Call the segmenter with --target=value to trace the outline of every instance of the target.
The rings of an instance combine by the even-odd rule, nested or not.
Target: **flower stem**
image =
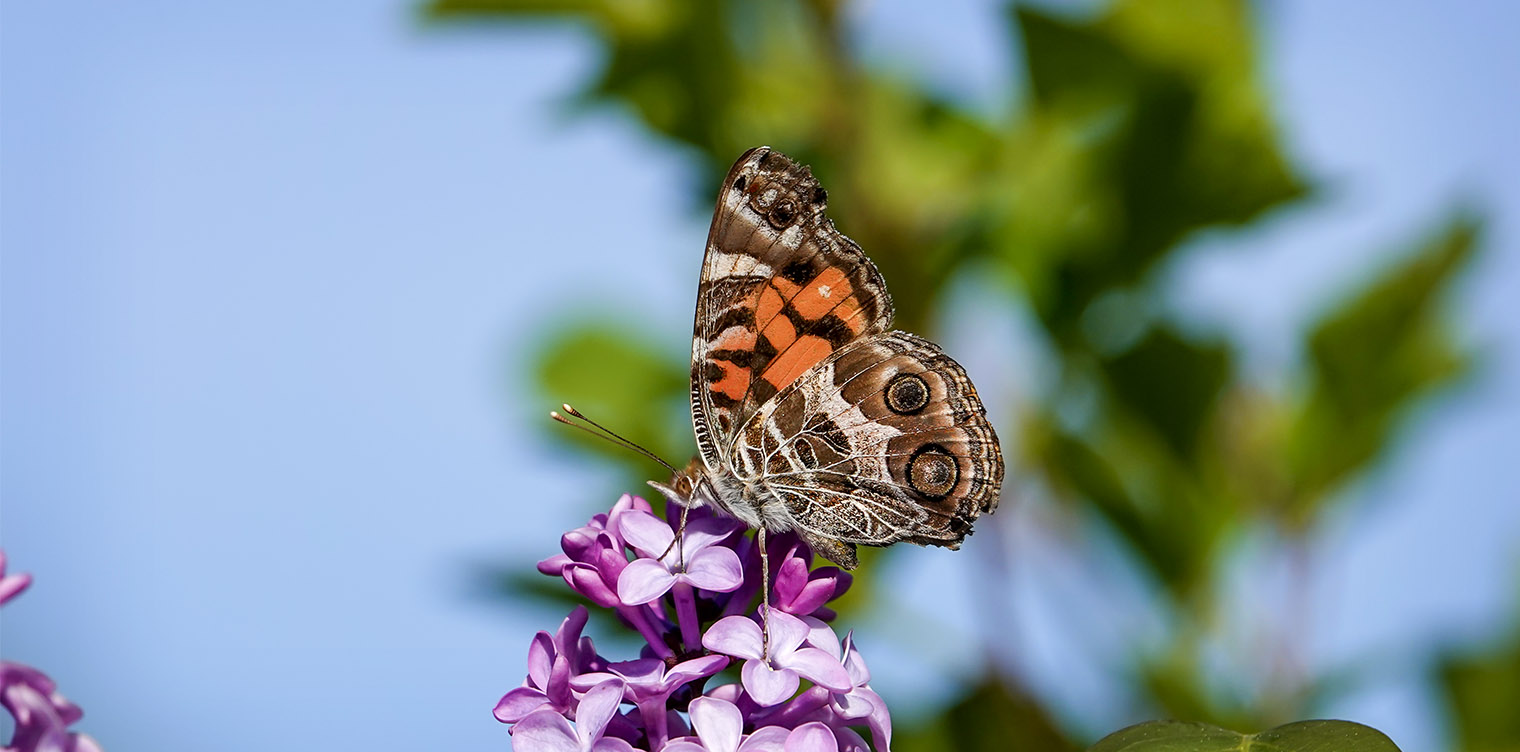
[[[700,621],[698,616],[693,588],[689,583],[678,582],[673,585],[673,594],[678,622],[686,649],[690,651],[700,651],[702,647]]]

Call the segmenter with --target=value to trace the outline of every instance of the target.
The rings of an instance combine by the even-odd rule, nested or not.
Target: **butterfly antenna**
[[[679,472],[676,468],[649,450],[621,436],[588,418],[568,404],[562,404],[563,414],[557,411],[551,411],[550,416],[555,420],[569,426],[576,428],[613,443],[636,452],[656,462],[674,474]],[[573,421],[569,418],[573,418],[583,421],[591,427]]]

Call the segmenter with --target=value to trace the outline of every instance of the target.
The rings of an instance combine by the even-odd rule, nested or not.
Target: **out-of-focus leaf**
[[[1471,650],[1453,651],[1440,659],[1437,666],[1439,681],[1446,691],[1458,748],[1468,752],[1513,752],[1520,749],[1520,695],[1520,623],[1507,637],[1487,650]]]
[[[1364,725],[1341,720],[1311,720],[1287,724],[1254,735],[1246,735],[1207,724],[1176,721],[1155,721],[1138,724],[1111,734],[1090,748],[1089,752],[1397,752],[1398,748],[1385,734]]]
[[[975,687],[939,716],[922,725],[894,729],[892,748],[898,752],[1001,752],[1012,749],[1030,752],[1070,752],[1080,748],[1061,731],[1043,707],[1032,698],[1011,688],[1001,679],[989,678]]]
[[[536,380],[547,405],[568,403],[592,419],[680,467],[695,452],[688,419],[687,390],[689,374],[668,355],[663,355],[642,336],[610,323],[588,323],[571,326],[552,337],[535,360]],[[545,427],[563,440],[617,462],[629,470],[629,488],[638,489],[646,479],[664,480],[667,474],[644,457],[575,429],[550,423],[546,416]]]
[[[1289,511],[1301,516],[1312,512],[1312,503],[1380,455],[1390,442],[1402,416],[1416,400],[1460,376],[1469,367],[1472,355],[1456,343],[1450,333],[1443,305],[1445,294],[1477,245],[1477,221],[1461,216],[1406,258],[1333,310],[1312,331],[1308,344],[1310,379],[1306,401],[1293,438],[1292,476],[1299,485],[1298,508]]]
[[[1095,296],[1110,286],[1135,282],[1192,231],[1211,225],[1242,223],[1275,206],[1304,195],[1306,187],[1282,155],[1254,69],[1248,9],[1242,0],[1191,0],[1182,11],[1174,1],[1123,0],[1093,20],[1070,21],[1021,6],[1014,9],[1037,113],[1084,145],[1090,157],[1085,166],[1087,189],[1082,210],[1100,234],[1078,233],[1056,256],[1059,294],[1040,298],[1042,316],[1061,339]]]
[[[1187,341],[1170,328],[1156,328],[1139,344],[1102,364],[1111,388],[1127,409],[1141,416],[1180,458],[1191,459],[1206,421],[1216,405],[1223,389],[1233,375],[1231,352],[1220,343],[1201,344]]]

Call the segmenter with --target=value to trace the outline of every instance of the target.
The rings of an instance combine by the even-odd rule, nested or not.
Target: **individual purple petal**
[[[849,727],[835,728],[835,733],[838,738],[839,752],[872,752],[870,747],[861,736]],[[890,749],[888,745],[881,748],[885,752]]]
[[[576,731],[583,748],[590,748],[593,742],[602,737],[609,721],[616,712],[624,694],[622,681],[607,681],[592,688],[583,696],[576,713]]]
[[[714,675],[726,667],[729,661],[728,657],[720,655],[707,655],[685,661],[671,668],[666,674],[664,685],[672,691],[687,683],[696,679]]]
[[[645,558],[632,561],[621,573],[618,580],[618,600],[628,606],[641,605],[656,600],[669,591],[677,579],[658,560]]]
[[[787,558],[778,568],[773,580],[773,588],[775,595],[775,600],[778,605],[789,602],[799,594],[808,582],[808,571],[806,563],[799,558]]]
[[[553,641],[556,648],[560,654],[572,656],[572,662],[574,662],[573,657],[578,651],[580,636],[589,618],[589,612],[584,606],[578,605],[565,618],[556,632]]]
[[[685,738],[672,740],[662,747],[660,752],[708,752],[708,748],[702,744],[691,740],[691,736]]]
[[[595,742],[590,749],[590,752],[636,752],[635,748],[628,741],[615,737],[602,737]]]
[[[520,687],[512,690],[502,697],[493,711],[493,715],[502,723],[517,723],[530,713],[543,708],[552,708],[545,693],[530,687]]]
[[[733,550],[722,547],[713,547],[693,553],[687,552],[686,572],[687,580],[695,587],[714,592],[730,592],[743,585],[744,575],[738,556]]]
[[[24,590],[32,583],[31,575],[26,573],[5,576],[6,564],[4,552],[0,549],[0,604],[7,602]]]
[[[575,730],[567,720],[556,711],[549,709],[542,709],[529,714],[512,727],[512,748],[517,752],[583,752],[583,747]]]
[[[843,664],[850,675],[853,686],[864,686],[870,681],[870,673],[862,655],[854,644],[853,637],[853,630],[845,636],[842,649],[844,654]]]
[[[745,689],[757,703],[763,706],[772,706],[788,699],[795,693],[799,686],[799,679],[796,671],[772,668],[767,662],[759,660],[751,660],[745,662],[741,670],[741,680]]]
[[[544,690],[550,701],[557,709],[564,710],[571,706],[572,697],[569,682],[572,672],[569,661],[566,656],[561,655],[556,657],[552,667],[548,683]]]
[[[553,576],[558,576],[562,575],[563,569],[574,561],[567,555],[563,553],[559,553],[538,562],[537,567],[538,571],[543,574]]]
[[[637,496],[626,494],[614,504],[608,514],[606,526],[609,532],[618,537],[620,542],[627,543],[621,532],[621,522],[623,517],[630,514],[639,513],[653,514],[653,509],[649,502]]]
[[[738,749],[743,729],[743,717],[741,711],[732,703],[708,697],[701,697],[691,701],[689,709],[692,724],[703,745],[711,752],[734,752]]]
[[[540,631],[535,636],[530,644],[527,663],[528,667],[528,678],[531,685],[540,689],[547,688],[556,650],[552,639],[547,632]]]
[[[618,531],[626,542],[643,556],[657,559],[669,549],[674,539],[674,532],[662,521],[650,513],[630,512],[620,516]]]
[[[838,742],[833,732],[825,724],[818,722],[811,722],[802,725],[791,731],[787,738],[784,747],[785,752],[838,752]]]
[[[709,628],[702,639],[703,646],[710,650],[745,659],[760,659],[762,648],[762,634],[760,626],[746,616],[736,616],[724,617]]]
[[[807,626],[808,632],[805,643],[823,650],[832,656],[837,661],[841,660],[842,656],[841,644],[835,632],[826,622],[811,616],[802,617],[803,623]]]
[[[772,610],[769,615],[770,637],[770,645],[772,657],[790,652],[799,648],[809,638],[812,627],[805,621],[785,612]]]
[[[688,558],[695,553],[705,550],[731,536],[734,531],[733,523],[728,520],[712,517],[700,519],[694,519],[688,523],[682,545],[685,554]]]
[[[792,670],[817,684],[839,692],[846,692],[853,688],[848,673],[837,659],[821,649],[808,647],[799,649],[787,655],[778,657],[778,668]]]
[[[837,715],[846,720],[854,720],[869,716],[876,708],[865,693],[871,691],[855,688],[847,693],[832,693],[830,704]]]
[[[874,740],[881,749],[890,749],[890,743],[892,732],[891,721],[886,702],[874,691],[865,687],[859,687],[848,693],[853,697],[863,697],[872,707],[867,719],[867,724],[871,731]]]
[[[576,563],[566,568],[563,575],[568,584],[575,590],[599,606],[608,608],[620,605],[619,597],[606,583],[597,569],[589,565]]]
[[[710,689],[705,696],[731,703],[737,703],[740,699],[742,692],[742,685],[738,684],[726,684]]]
[[[766,726],[758,729],[747,737],[739,747],[739,752],[783,752],[785,743],[791,730],[778,726]]]
[[[787,611],[797,615],[810,615],[834,597],[837,587],[836,579],[825,574],[820,576],[820,570],[805,578],[799,589],[788,598],[783,599],[778,591],[777,605]],[[800,559],[793,559],[789,561],[800,563]]]

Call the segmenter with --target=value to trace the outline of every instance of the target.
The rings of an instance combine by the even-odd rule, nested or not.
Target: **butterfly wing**
[[[826,195],[808,168],[762,146],[741,156],[723,182],[707,243],[695,317],[691,379],[692,421],[702,460],[710,472],[720,469],[738,428],[778,392],[851,341],[887,330],[893,309],[880,273],[855,243],[837,231],[825,215]]]
[[[836,351],[783,390],[744,424],[734,450],[735,469],[747,477],[759,477],[769,493],[782,501],[795,527],[818,553],[845,567],[855,566],[854,544],[884,546],[899,541],[958,548],[979,515],[997,507],[1004,467],[998,441],[981,402],[963,368],[931,342],[904,332],[889,332],[856,341]]]

